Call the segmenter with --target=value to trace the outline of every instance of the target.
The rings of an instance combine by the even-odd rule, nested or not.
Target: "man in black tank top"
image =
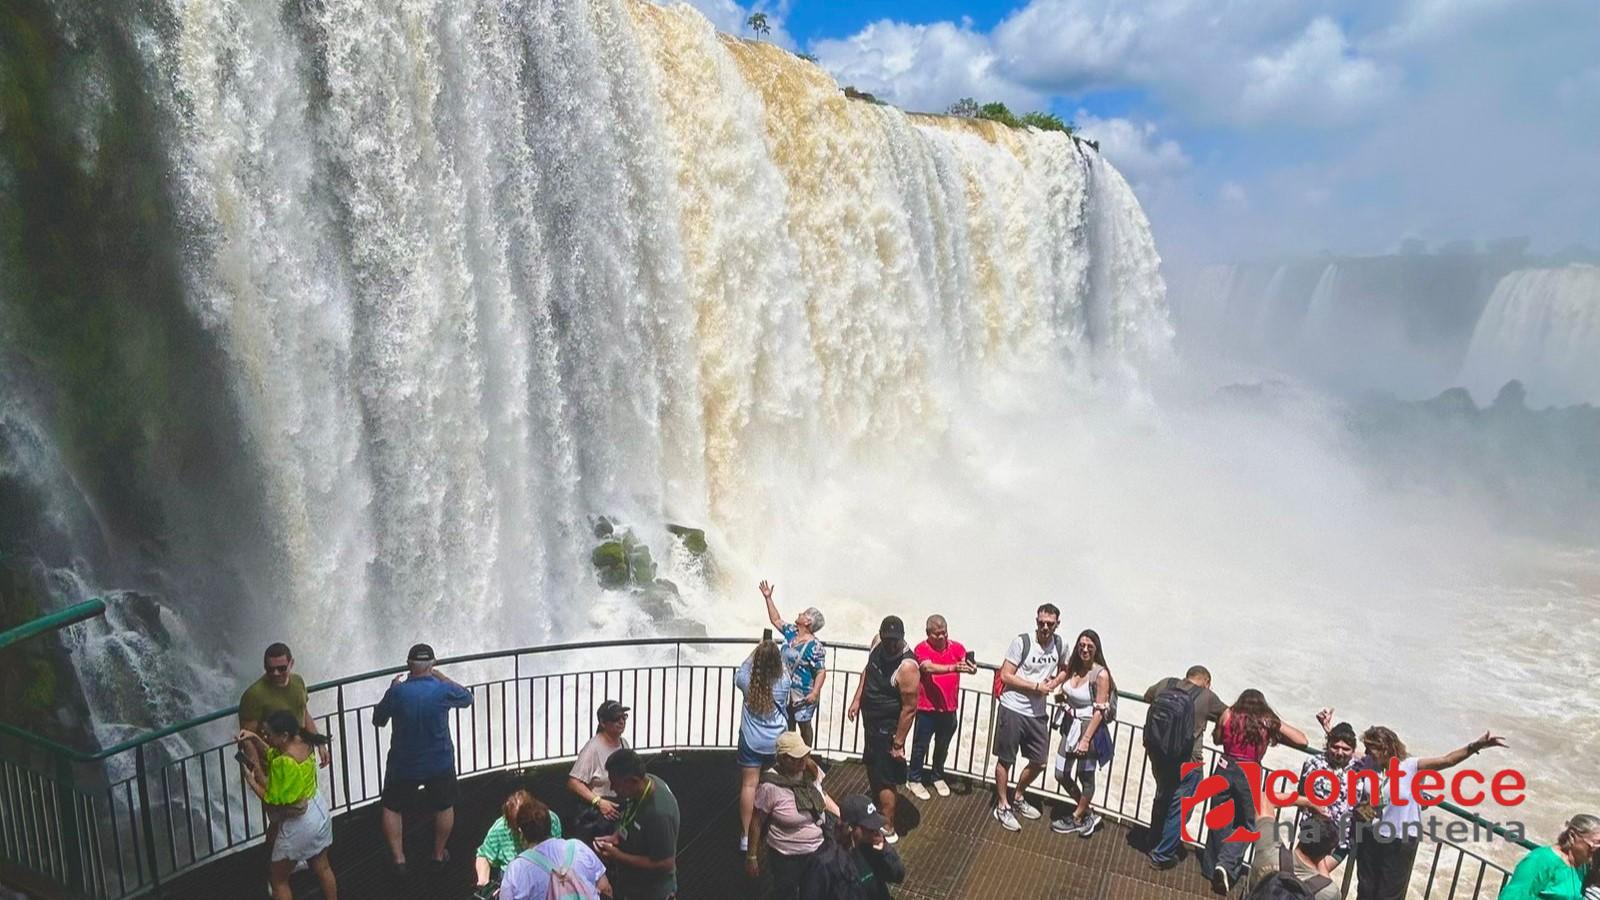
[[[898,787],[906,783],[907,766],[905,744],[915,716],[920,675],[918,663],[905,641],[904,623],[897,615],[883,618],[876,645],[870,655],[848,713],[850,721],[862,716],[864,735],[864,761],[870,785],[886,823],[884,830],[886,840],[892,844],[898,840],[894,819]]]

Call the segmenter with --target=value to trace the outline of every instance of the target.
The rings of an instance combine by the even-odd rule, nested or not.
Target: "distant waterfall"
[[[1133,371],[1169,352],[1165,290],[1148,223],[1126,182],[1102,157],[1064,134],[920,115],[847,98],[824,70],[774,45],[721,36],[695,10],[626,0],[336,0],[284,7],[241,0],[170,0],[103,15],[134,40],[143,92],[160,112],[166,184],[179,224],[183,310],[216,345],[232,415],[216,422],[258,485],[265,536],[231,560],[249,609],[226,610],[229,650],[246,656],[291,623],[301,657],[341,653],[349,669],[426,633],[450,634],[450,649],[573,635],[591,626],[590,611],[566,599],[591,589],[589,519],[603,513],[655,527],[670,519],[705,526],[724,547],[771,515],[770,472],[795,480],[942,433],[956,396],[987,377],[1065,366],[1088,374]],[[206,606],[211,597],[172,596],[174,608]]]
[[[1572,265],[1561,268],[1520,270],[1506,275],[1498,284],[1474,332],[1461,373],[1461,381],[1482,403],[1492,399],[1499,388],[1512,379],[1521,380],[1528,391],[1528,401],[1537,405],[1600,404],[1600,266]]]

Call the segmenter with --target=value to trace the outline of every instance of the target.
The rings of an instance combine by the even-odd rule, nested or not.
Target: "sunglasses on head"
[[[291,666],[287,665],[275,666],[266,666],[265,671],[269,674],[281,674],[286,673]]]

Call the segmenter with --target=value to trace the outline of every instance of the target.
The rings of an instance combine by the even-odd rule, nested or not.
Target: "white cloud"
[[[987,37],[971,29],[969,22],[913,25],[885,20],[873,23],[847,39],[817,41],[810,50],[841,84],[853,85],[905,109],[940,112],[960,97],[971,97],[981,102],[997,100],[1025,110],[1042,105],[1041,95],[999,74],[997,60]]]
[[[1304,122],[1308,119],[1323,125],[1343,124],[1391,96],[1398,87],[1398,74],[1393,68],[1353,55],[1342,28],[1330,19],[1313,19],[1299,38],[1279,52],[1258,54],[1243,67],[1246,74],[1238,99],[1237,116],[1240,121],[1256,123],[1269,120]]]
[[[1099,143],[1101,152],[1141,192],[1162,181],[1167,180],[1188,170],[1193,163],[1175,140],[1158,136],[1157,126],[1150,122],[1135,122],[1125,118],[1100,119],[1080,108],[1074,119],[1079,135]]]

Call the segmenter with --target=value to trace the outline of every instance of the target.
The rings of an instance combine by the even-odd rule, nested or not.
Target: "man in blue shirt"
[[[428,644],[417,644],[408,651],[408,673],[397,676],[373,713],[373,725],[380,728],[394,721],[382,795],[382,826],[398,873],[405,874],[402,811],[414,802],[419,790],[424,792],[428,808],[434,811],[434,865],[440,868],[448,859],[446,845],[455,821],[453,808],[457,794],[454,748],[449,729],[448,710],[472,706],[472,693],[433,668],[436,655]]]

